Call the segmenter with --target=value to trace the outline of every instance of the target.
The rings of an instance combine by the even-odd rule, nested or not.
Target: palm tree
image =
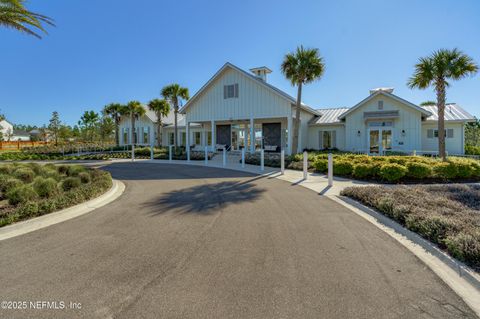
[[[300,123],[300,114],[302,91],[302,86],[312,82],[321,78],[325,70],[325,65],[323,59],[319,54],[319,50],[315,48],[305,49],[303,46],[297,47],[295,52],[288,53],[284,58],[281,67],[282,72],[285,76],[290,81],[293,86],[298,86],[295,117],[293,131],[293,136],[291,148],[292,153],[298,152],[298,142]]]
[[[162,121],[162,117],[167,117],[170,111],[170,104],[164,99],[152,99],[148,104],[149,109],[154,112],[155,112],[157,120],[157,146],[160,147],[161,145],[161,139]]]
[[[433,85],[436,92],[438,113],[438,128],[439,156],[441,156],[443,161],[446,161],[445,142],[445,116],[446,88],[450,86],[449,80],[458,80],[468,76],[473,75],[478,71],[478,65],[474,62],[472,58],[457,49],[450,50],[448,49],[440,49],[429,56],[420,58],[418,63],[415,66],[415,70],[413,75],[409,80],[407,84],[410,88],[414,88],[425,89]]]
[[[41,36],[32,29],[37,29],[47,34],[47,33],[42,24],[43,23],[54,26],[53,19],[41,14],[40,14],[27,10],[24,5],[25,0],[0,0],[0,25],[17,30],[41,39]]]
[[[135,137],[135,119],[139,117],[144,115],[146,112],[145,108],[142,105],[139,101],[131,101],[123,108],[122,113],[125,115],[130,115],[131,121],[131,143],[132,145],[138,142],[138,135],[136,139]]]
[[[175,83],[176,84],[171,84],[166,86],[161,90],[161,94],[165,99],[170,101],[173,105],[174,109],[174,141],[175,149],[178,145],[178,134],[177,119],[178,115],[179,103],[183,100],[189,100],[189,93],[188,88],[181,87],[180,85]]]
[[[125,107],[124,105],[117,103],[112,103],[107,105],[106,105],[103,110],[105,114],[110,116],[114,122],[115,126],[115,138],[116,146],[120,145],[119,144],[119,126],[121,119],[122,114]]]

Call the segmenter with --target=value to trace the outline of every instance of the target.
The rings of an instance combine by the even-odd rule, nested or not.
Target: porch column
[[[254,124],[254,120],[252,116],[250,119],[250,152],[253,153],[255,152],[255,141]]]
[[[287,152],[290,156],[291,155],[293,154],[292,147],[292,131],[293,125],[292,120],[292,116],[290,115],[287,120],[287,128],[288,132],[287,139],[288,148]]]
[[[186,124],[186,149],[188,153],[190,149],[190,124],[188,121]]]
[[[211,147],[212,151],[215,151],[215,139],[216,141],[215,134],[215,122],[213,119],[211,122]]]
[[[203,130],[202,135],[202,146],[206,146],[207,144],[207,138],[206,134],[207,136],[206,126],[204,122],[202,125]]]

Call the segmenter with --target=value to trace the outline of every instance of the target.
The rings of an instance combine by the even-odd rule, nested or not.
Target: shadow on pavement
[[[220,178],[228,178],[251,177],[256,175],[251,173],[226,169],[210,167],[191,165],[158,163],[125,162],[123,163],[115,163],[103,166],[102,169],[111,173],[113,178],[123,180],[155,180],[168,179],[172,180],[177,179],[197,179]]]
[[[218,208],[229,205],[255,201],[266,190],[251,183],[262,177],[258,177],[245,181],[227,181],[216,183],[199,185],[179,190],[175,190],[161,195],[159,198],[147,203],[145,206],[150,208],[152,216],[173,212],[184,214],[202,214],[206,215],[214,213]]]

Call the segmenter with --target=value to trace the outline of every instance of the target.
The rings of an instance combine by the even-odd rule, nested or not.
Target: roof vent
[[[394,89],[393,87],[383,87],[379,88],[375,88],[370,90],[370,95],[374,94],[378,92],[382,92],[391,93],[389,94],[393,93]]]
[[[264,66],[263,67],[259,67],[250,69],[251,72],[257,76],[257,77],[265,82],[267,81],[267,74],[271,73],[273,71],[268,68]]]

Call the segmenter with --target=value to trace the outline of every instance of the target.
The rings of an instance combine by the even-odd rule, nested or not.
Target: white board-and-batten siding
[[[258,82],[259,80],[249,77],[234,69],[226,68],[221,75],[211,83],[207,89],[200,93],[188,108],[186,112],[186,117],[188,122],[224,121],[234,120],[242,120],[268,118],[288,117],[291,113],[291,102],[281,96]],[[224,98],[224,85],[238,84],[238,98]]]
[[[364,117],[364,112],[379,112],[378,102],[383,100],[383,107],[381,111],[398,111],[398,117],[390,120],[389,119],[377,120],[380,121],[393,121],[392,134],[392,149],[400,151],[408,152],[421,149],[421,131],[422,127],[421,118],[421,112],[385,95],[380,95],[369,100],[346,116],[345,121],[345,149],[351,151],[367,151],[368,145],[368,122]]]

